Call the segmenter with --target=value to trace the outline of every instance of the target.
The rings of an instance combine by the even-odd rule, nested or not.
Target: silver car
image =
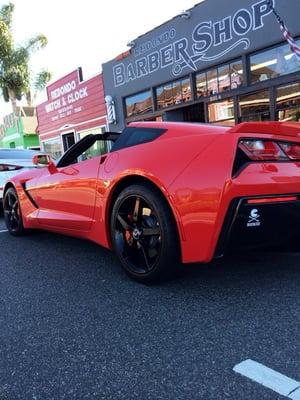
[[[3,189],[5,182],[13,176],[23,171],[27,170],[31,168],[36,168],[36,165],[33,164],[32,161],[33,156],[37,154],[44,154],[41,152],[32,150],[16,149],[0,149],[0,202],[2,202],[3,193]]]

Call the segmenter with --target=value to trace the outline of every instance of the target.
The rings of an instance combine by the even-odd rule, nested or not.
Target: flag
[[[296,54],[299,59],[300,59],[300,47],[299,47],[289,31],[288,30],[284,23],[281,20],[280,27],[284,37],[289,44],[292,51],[293,52]]]
[[[296,54],[296,55],[300,60],[300,47],[299,47],[289,31],[286,26],[283,20],[278,13],[274,7],[274,3],[273,0],[267,0],[268,4],[270,8],[274,14],[280,26],[280,28],[282,32],[285,39],[289,44],[292,52]]]

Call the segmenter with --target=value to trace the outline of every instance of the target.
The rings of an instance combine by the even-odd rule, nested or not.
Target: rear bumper
[[[242,250],[254,248],[261,248],[273,245],[281,244],[298,235],[300,240],[300,193],[288,195],[247,197],[234,199],[231,203],[226,216],[215,253],[215,257],[220,257],[225,253],[237,250]]]

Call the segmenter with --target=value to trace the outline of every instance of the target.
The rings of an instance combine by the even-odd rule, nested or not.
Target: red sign
[[[78,125],[92,121],[96,119],[105,118],[106,114],[102,74],[100,74],[84,82],[81,77],[81,69],[78,69],[52,84],[47,87],[47,94],[48,100],[37,107],[38,127],[39,134],[61,129],[66,125]]]

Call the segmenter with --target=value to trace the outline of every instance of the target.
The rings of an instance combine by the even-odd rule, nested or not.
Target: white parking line
[[[300,383],[259,363],[252,360],[248,359],[236,365],[233,369],[236,372],[274,391],[279,394],[287,397],[294,400],[300,400]]]
[[[9,231],[8,230],[0,230],[0,233],[4,233]]]

